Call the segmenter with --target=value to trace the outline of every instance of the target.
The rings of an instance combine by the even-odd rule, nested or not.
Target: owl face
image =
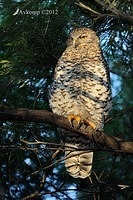
[[[67,46],[71,46],[76,48],[77,47],[82,44],[96,43],[97,41],[99,44],[99,40],[95,32],[92,30],[88,28],[77,28],[73,30],[72,31],[70,34],[70,36],[67,41]]]

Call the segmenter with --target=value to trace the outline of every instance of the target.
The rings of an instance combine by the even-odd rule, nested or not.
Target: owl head
[[[71,32],[69,37],[67,41],[67,46],[71,46],[76,48],[77,47],[82,44],[98,43],[99,43],[99,39],[95,32],[92,29],[88,28],[75,28],[77,29],[73,29]]]

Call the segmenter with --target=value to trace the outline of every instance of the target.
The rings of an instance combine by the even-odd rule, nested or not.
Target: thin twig
[[[75,4],[82,8],[87,10],[91,12],[99,18],[101,18],[107,16],[116,18],[120,18],[131,23],[132,21],[133,23],[133,16],[131,15],[122,13],[120,10],[116,9],[117,8],[113,6],[112,8],[112,5],[107,5],[99,0],[95,0],[98,4],[106,9],[107,10],[112,12],[110,13],[100,13],[94,10],[88,6],[87,6],[84,4],[80,2],[77,3],[77,1]]]

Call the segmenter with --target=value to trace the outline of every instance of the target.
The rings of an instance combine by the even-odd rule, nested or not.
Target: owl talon
[[[91,121],[87,119],[84,119],[84,124],[87,125],[91,126],[95,131],[96,129],[96,125]]]
[[[75,127],[79,128],[81,124],[81,117],[76,115],[69,115],[68,118],[68,120],[73,127],[77,126]],[[77,123],[74,123],[75,122]]]

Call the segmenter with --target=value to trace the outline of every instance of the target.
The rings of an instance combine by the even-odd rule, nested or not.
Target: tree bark
[[[133,154],[133,142],[128,141],[124,141],[123,139],[112,136],[109,136],[103,132],[97,131],[91,130],[93,129],[89,129],[83,128],[81,125],[81,128],[75,128],[69,123],[68,119],[62,116],[57,115],[51,112],[44,110],[31,110],[23,108],[16,109],[8,108],[0,108],[0,121],[24,121],[29,122],[44,123],[51,124],[51,125],[66,129],[70,131],[74,132],[78,134],[82,134],[91,139],[95,143],[97,147],[102,149],[106,147],[106,149],[114,150],[115,152],[119,152],[124,153],[122,152],[129,153]]]

